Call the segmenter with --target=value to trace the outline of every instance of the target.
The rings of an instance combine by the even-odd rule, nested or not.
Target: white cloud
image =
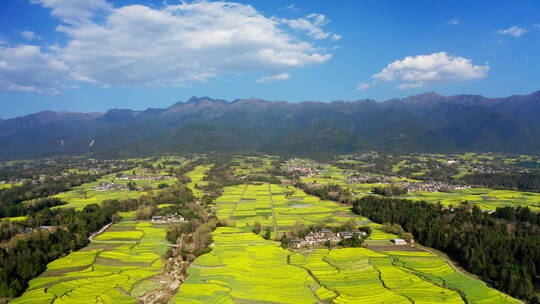
[[[72,79],[108,86],[132,85],[139,86],[165,86],[182,87],[208,81],[215,76],[236,75],[253,72],[282,71],[328,61],[332,56],[308,42],[299,40],[288,31],[281,28],[276,18],[267,18],[249,5],[223,1],[209,2],[205,1],[185,2],[175,5],[164,4],[160,9],[141,5],[131,5],[115,8],[101,0],[91,0],[88,5],[76,6],[80,1],[66,1],[66,7],[58,0],[32,0],[53,9],[52,14],[67,23],[56,28],[67,36],[67,45],[49,48],[70,66]],[[324,16],[312,16],[315,23],[325,21]]]
[[[55,55],[43,53],[39,46],[27,45],[20,45],[20,46],[9,48],[0,48],[0,90],[11,91],[20,91],[38,93],[56,93],[59,89],[63,87],[70,70],[68,65],[60,60]]]
[[[294,3],[292,4],[291,4],[287,6],[282,8],[282,9],[287,10],[294,12],[298,11],[299,10]]]
[[[407,57],[402,60],[398,60],[391,63],[380,72],[371,77],[378,81],[389,82],[397,81],[399,89],[403,89],[419,87],[423,87],[435,84],[453,82],[463,81],[485,77],[489,69],[489,64],[481,65],[473,65],[470,60],[462,57],[450,56],[444,52],[440,52],[429,55],[422,55],[411,57]]]
[[[539,28],[540,30],[540,24],[533,24],[532,27],[535,28]]]
[[[282,23],[287,25],[291,28],[298,31],[303,31],[307,33],[307,35],[315,39],[320,40],[328,38],[335,40],[341,39],[341,36],[330,32],[325,32],[322,28],[331,21],[325,16],[326,15],[313,13],[308,15],[304,18],[294,19],[277,19]]]
[[[459,25],[459,20],[457,18],[454,18],[450,19],[447,23],[447,24],[452,25]]]
[[[359,83],[357,87],[358,92],[359,91],[362,91],[367,89],[371,86],[367,83],[363,82],[361,83]]]
[[[512,27],[505,29],[501,29],[497,31],[500,34],[505,35],[509,35],[516,38],[521,36],[527,32],[527,29],[516,26],[512,26]]]
[[[112,5],[104,0],[31,0],[32,3],[41,4],[43,7],[52,9],[51,14],[59,18],[66,23],[76,24],[88,22],[98,14],[101,13],[106,13],[112,9]]]
[[[31,31],[23,31],[20,33],[22,37],[28,40],[41,40],[42,38],[38,35]]]
[[[287,73],[281,73],[283,74],[278,74],[266,76],[260,78],[256,80],[256,82],[261,83],[269,83],[286,80],[290,78],[290,75]]]

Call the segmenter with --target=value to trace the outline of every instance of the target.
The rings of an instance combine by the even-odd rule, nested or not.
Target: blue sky
[[[144,109],[150,107],[165,107],[193,96],[209,96],[228,100],[255,97],[272,100],[302,101],[356,100],[366,98],[382,100],[430,91],[446,94],[480,94],[491,97],[530,93],[540,89],[540,1],[364,1],[352,0],[330,1],[300,1],[262,0],[225,3],[214,1],[207,2],[72,0],[8,0],[0,3],[0,118],[9,118],[43,110],[102,111],[112,108]]]

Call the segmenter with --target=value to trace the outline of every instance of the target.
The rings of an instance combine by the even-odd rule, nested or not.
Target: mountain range
[[[445,96],[434,93],[415,95],[406,98],[377,101],[368,99],[353,101],[314,102],[310,101],[294,103],[256,99],[238,99],[231,102],[207,97],[193,97],[186,102],[178,102],[165,109],[150,108],[143,111],[112,109],[105,113],[43,112],[0,121],[0,160],[56,155],[88,153],[113,157],[139,156],[163,152],[261,152],[292,155],[303,155],[347,153],[373,150],[391,152],[456,152],[471,151],[539,154],[540,150],[540,91],[527,95],[518,95],[502,98],[488,98],[478,95],[465,95]]]

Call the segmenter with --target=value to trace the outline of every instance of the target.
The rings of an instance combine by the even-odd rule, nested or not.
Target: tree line
[[[540,192],[540,171],[534,171],[532,172],[515,172],[493,173],[478,173],[465,175],[462,179],[465,183],[472,185],[479,185],[491,188],[498,189],[515,190],[533,192]]]
[[[50,196],[69,190],[73,187],[86,183],[92,182],[98,179],[101,175],[93,174],[72,174],[56,179],[49,178],[44,181],[45,182],[35,183],[28,181],[19,186],[8,188],[0,191],[0,217],[11,217],[25,215],[25,210],[18,203],[28,200]],[[43,204],[37,204],[34,206],[40,206]]]

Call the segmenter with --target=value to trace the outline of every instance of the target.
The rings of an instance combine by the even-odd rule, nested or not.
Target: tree
[[[256,221],[253,226],[253,231],[255,234],[259,234],[261,231],[261,226],[259,222],[257,221]]]
[[[266,227],[265,229],[265,233],[263,237],[264,239],[269,240],[271,237],[271,232],[269,227]]]

